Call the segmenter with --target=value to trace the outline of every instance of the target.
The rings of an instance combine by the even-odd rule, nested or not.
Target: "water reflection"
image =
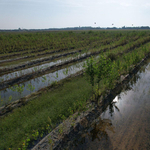
[[[127,89],[125,90],[130,90],[137,81],[141,78],[140,73],[139,73],[134,76],[133,77],[129,84],[127,85],[129,85]],[[142,73],[142,72],[141,71],[141,73]]]
[[[103,146],[103,148],[112,148],[112,147],[109,137],[108,132],[116,133],[115,132],[115,130],[112,124],[111,120],[107,119],[101,119],[101,117],[98,118],[91,124],[90,129],[80,136],[80,137],[81,138],[77,137],[74,143],[69,147],[67,148],[70,149],[77,150],[86,149],[90,149],[88,148],[92,146],[95,149],[93,142],[92,145],[89,145],[89,141],[95,142],[96,141],[100,141]],[[78,146],[79,145],[81,146]]]
[[[50,73],[48,73],[39,77],[35,78],[25,82],[18,84],[19,87],[23,86],[23,92],[21,94],[17,91],[11,91],[13,90],[11,89],[16,87],[14,86],[11,88],[6,88],[5,90],[1,90],[0,93],[0,99],[4,100],[3,101],[2,105],[0,102],[0,106],[3,106],[4,104],[12,102],[17,100],[30,94],[48,86],[52,84],[55,84],[56,82],[61,80],[69,76],[78,72],[79,71],[83,70],[86,60],[83,61],[79,62],[78,62],[71,66],[69,66],[66,68],[61,69],[57,71]],[[36,88],[33,91],[27,90],[28,85],[29,86],[31,85]],[[95,59],[98,59],[99,57],[100,56],[96,56]],[[12,96],[12,98],[10,102],[9,97]],[[82,57],[84,55],[83,53]]]
[[[116,105],[117,102],[114,101],[110,103],[112,104],[109,105],[109,111],[111,118],[113,115],[115,110],[117,110],[119,113],[119,109]]]
[[[75,59],[80,56],[81,57],[83,57],[87,54],[85,53],[83,54],[81,54],[76,57],[72,58],[73,57],[64,58],[54,61],[53,61],[39,65],[38,66],[30,67],[26,69],[24,69],[10,73],[3,75],[0,77],[0,81],[5,81],[15,78],[20,77],[24,75],[36,72],[40,70],[42,70],[54,65],[58,65],[65,62],[69,61],[73,59]]]
[[[106,129],[114,133],[115,131],[114,132],[114,127],[112,125],[111,120],[107,119],[103,119],[103,121],[100,117],[99,119],[99,122],[97,123],[95,123],[91,126],[93,126],[93,128],[90,132],[89,134],[88,132],[89,139],[90,137],[92,141],[96,140],[97,138],[99,141],[103,138],[105,138],[107,140],[108,139],[108,135]]]
[[[113,149],[117,150],[124,149],[134,149],[138,150],[143,149],[150,149],[150,144],[149,140],[150,136],[150,132],[149,128],[150,124],[150,99],[149,101],[150,93],[150,63],[142,67],[145,69],[142,69],[134,76],[130,82],[123,87],[121,87],[122,92],[115,96],[115,92],[110,96],[112,97],[107,97],[106,101],[103,103],[104,109],[103,107],[104,112],[100,116],[99,118],[94,121],[92,125],[81,133],[76,139],[76,140],[69,143],[69,149],[80,150],[80,149],[85,150],[92,150],[90,149],[97,150],[109,150]]]
[[[18,100],[18,99],[26,96],[30,94],[39,90],[40,89],[55,83],[56,82],[61,80],[69,76],[70,75],[82,70],[85,62],[85,61],[78,63],[77,63],[73,65],[63,69],[61,69],[52,73],[49,73],[44,75],[40,77],[35,78],[20,84],[18,84],[19,87],[23,86],[23,92],[20,94],[18,91],[14,91],[11,89],[16,87],[14,86],[11,88],[6,88],[5,90],[1,90],[0,93],[2,101],[3,99],[3,104],[0,104],[0,106],[2,106],[13,101]],[[27,90],[28,86],[32,86],[31,85],[36,88],[35,89],[31,91],[32,90]],[[12,97],[11,101],[9,101],[9,98],[11,95]]]

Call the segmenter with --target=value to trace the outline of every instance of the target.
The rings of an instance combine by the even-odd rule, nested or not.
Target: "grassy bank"
[[[40,97],[35,99],[27,104],[27,105],[15,110],[12,114],[10,114],[2,119],[0,119],[0,132],[1,130],[0,137],[0,146],[2,150],[5,149],[9,149],[7,148],[13,147],[13,149],[16,149],[22,146],[19,144],[22,144],[26,134],[29,134],[30,139],[32,139],[32,135],[36,130],[40,131],[44,130],[50,125],[49,118],[50,118],[53,124],[59,123],[58,120],[62,119],[62,116],[68,117],[72,111],[73,110],[74,111],[86,104],[86,100],[90,98],[91,92],[91,87],[86,80],[82,77],[76,77],[71,80],[67,81],[63,86],[59,87],[58,88],[47,93],[43,93]]]

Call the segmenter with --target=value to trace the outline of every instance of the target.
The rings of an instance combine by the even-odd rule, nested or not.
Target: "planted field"
[[[44,32],[0,33],[0,108],[0,132],[0,149],[25,149],[30,148],[40,139],[58,125],[61,121],[78,111],[86,110],[89,103],[93,102],[97,104],[100,97],[105,94],[105,92],[114,88],[116,84],[122,81],[122,77],[129,73],[142,59],[150,53],[150,31],[75,31],[77,32],[69,31],[59,32]]]

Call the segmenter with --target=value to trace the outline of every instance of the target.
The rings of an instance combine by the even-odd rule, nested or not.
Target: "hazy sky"
[[[150,26],[150,0],[92,0],[0,0],[0,29],[19,29],[17,28],[36,29],[70,27],[84,26],[101,27],[111,27],[113,22],[115,27],[130,26],[145,26]],[[96,24],[93,23],[96,22]]]

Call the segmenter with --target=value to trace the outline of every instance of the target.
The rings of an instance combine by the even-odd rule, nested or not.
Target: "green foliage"
[[[2,132],[0,132],[0,147],[3,149],[8,149],[10,146],[14,148],[12,149],[16,149],[19,147],[21,148],[23,142],[27,137],[27,136],[24,135],[28,133],[28,137],[32,141],[32,139],[37,138],[41,136],[42,131],[50,131],[52,124],[54,125],[59,122],[59,119],[64,119],[65,117],[69,117],[70,113],[72,113],[79,109],[81,110],[80,106],[84,106],[86,104],[86,100],[88,99],[91,94],[91,86],[89,86],[87,81],[82,77],[77,77],[67,82],[62,86],[64,87],[61,86],[56,89],[43,94],[39,97],[31,101],[26,105],[13,111],[14,112],[3,119],[1,119],[0,126],[2,130]],[[6,141],[4,137],[8,137]],[[68,111],[68,108],[70,108],[70,111]],[[42,129],[43,126],[45,130]],[[40,134],[37,134],[37,130],[38,132]],[[38,137],[35,136],[38,135]],[[60,116],[61,113],[61,118]]]
[[[9,100],[9,103],[12,99],[12,96],[10,94],[8,102]]]
[[[97,45],[99,45],[98,42],[101,46],[103,42],[101,43],[98,41],[102,41],[105,38],[109,39],[112,41],[115,37],[115,39],[122,38],[122,43],[124,43],[127,38],[138,36],[143,37],[149,35],[149,32],[141,31],[137,32],[121,31],[97,31],[93,31],[89,30],[91,31],[87,31],[87,35],[85,31],[75,32],[71,31],[65,32],[25,32],[18,33],[10,32],[4,33],[6,32],[0,33],[0,53],[9,53],[18,52],[21,54],[23,54],[19,52],[28,51],[35,51],[43,49],[51,50],[56,49],[65,49],[67,50],[73,48],[71,47],[78,48],[84,46],[88,47],[88,43],[97,42]],[[105,41],[104,42],[106,45]]]
[[[12,91],[16,91],[20,93],[20,96],[24,90],[24,85],[19,85],[21,86],[15,85],[14,87],[10,87],[10,88]]]
[[[58,84],[57,81],[53,81],[51,84],[52,87],[54,87]]]
[[[32,84],[28,84],[27,86],[27,90],[31,92],[33,92],[35,88]]]
[[[87,63],[86,61],[87,65],[86,73],[89,77],[89,80],[91,85],[94,86],[94,79],[96,71],[96,63],[93,58],[92,56],[91,58],[87,59]]]
[[[69,70],[68,69],[67,67],[63,72],[64,75],[68,75]]]
[[[104,78],[109,78],[111,69],[111,60],[106,58],[102,55],[100,55],[99,61],[96,67],[96,69],[97,83],[98,83]]]
[[[111,60],[106,58],[106,57],[103,56],[105,55],[100,55],[98,62],[98,63],[95,61],[94,60],[91,56],[91,58],[87,60],[86,65],[87,65],[86,70],[86,74],[89,76],[90,82],[91,85],[94,86],[95,81],[95,77],[97,81],[96,81],[98,85],[100,81],[105,78],[109,78],[111,70]]]
[[[46,82],[47,79],[46,76],[42,76],[42,80],[40,81],[45,82]]]
[[[106,57],[112,61],[116,60],[117,58],[117,56],[113,53],[111,53]]]
[[[91,30],[87,32],[89,33],[87,34],[92,34],[94,32]]]

